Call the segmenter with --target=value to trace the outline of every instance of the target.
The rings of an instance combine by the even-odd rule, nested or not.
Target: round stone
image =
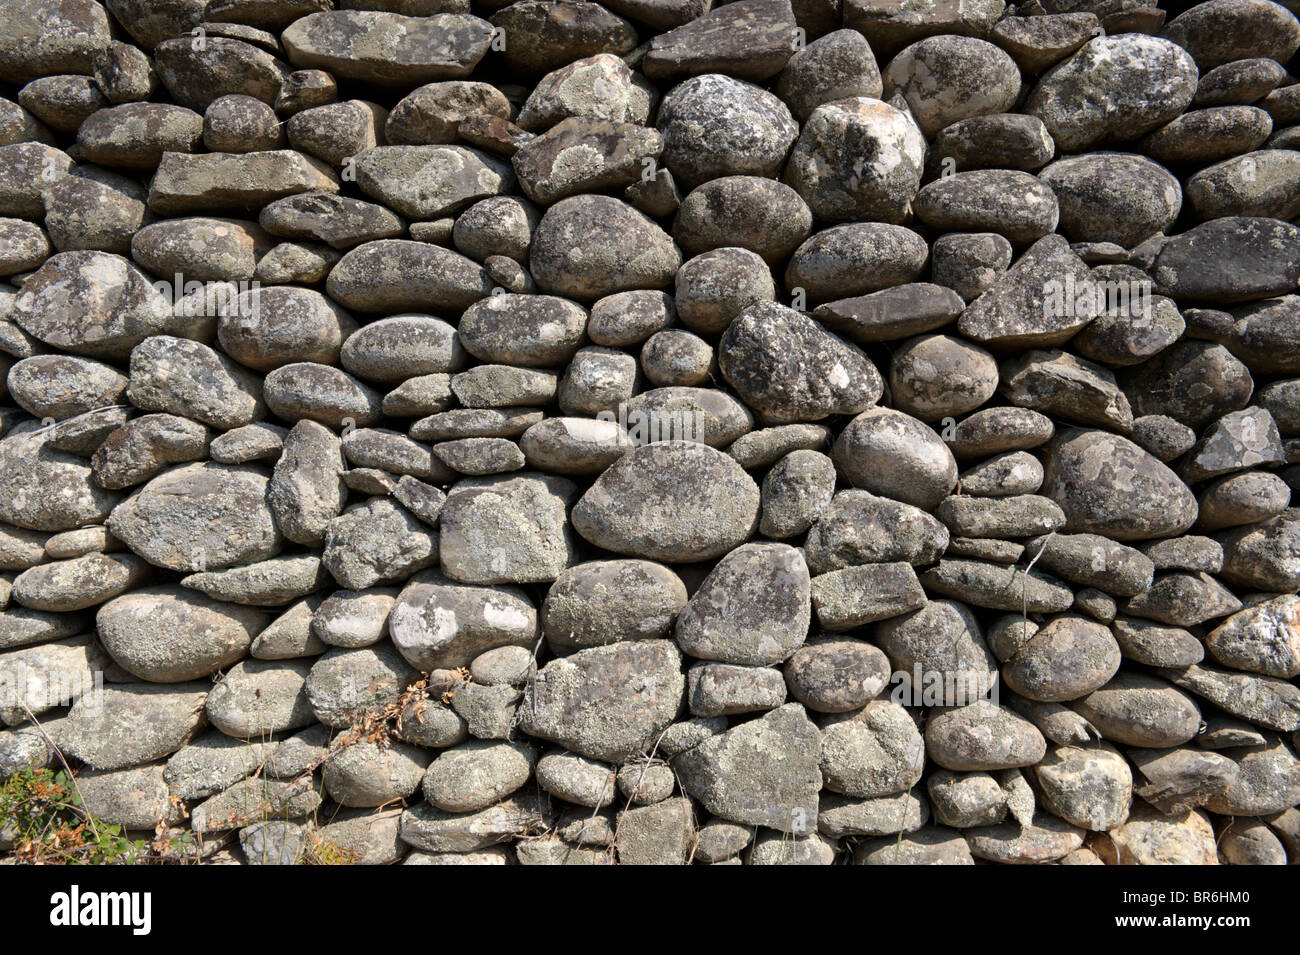
[[[1199,76],[1195,61],[1184,49],[1167,40],[1138,33],[1096,37],[1065,61],[1045,72],[1028,98],[1023,109],[1044,121],[1061,152],[1082,152],[1103,139],[1134,140],[1178,116],[1193,99]]]
[[[681,254],[668,235],[651,220],[619,200],[607,196],[586,195],[567,198],[548,208],[534,233],[529,260],[531,274],[543,290],[586,303],[614,293],[632,289],[659,289],[670,285],[681,262]]]
[[[734,459],[705,445],[673,441],[644,445],[627,454],[603,473],[572,509],[571,520],[575,530],[594,545],[616,552],[655,560],[692,561],[718,557],[744,542],[757,525],[760,497],[759,488]]]
[[[909,115],[879,100],[857,97],[834,101],[818,107],[807,120],[786,166],[785,179],[803,198],[817,218],[829,221],[864,220],[898,223],[906,218],[920,183],[924,165],[925,141],[923,134]]]
[[[846,426],[835,443],[832,455],[838,469],[854,487],[931,510],[950,493],[957,481],[957,466],[952,453],[936,433],[920,421],[900,411],[877,407],[860,414]]]
[[[799,129],[785,104],[771,93],[749,83],[719,74],[707,74],[686,80],[666,95],[658,111],[657,127],[665,139],[661,160],[680,184],[689,189],[711,179],[732,175],[777,176]]]
[[[1058,437],[1046,452],[1042,493],[1058,503],[1068,520],[1064,530],[1073,533],[1094,533],[1122,541],[1177,536],[1192,526],[1197,516],[1197,502],[1191,491],[1168,467],[1126,438],[1105,432],[1072,430]]]
[[[1060,160],[1041,170],[1038,176],[1055,191],[1060,209],[1060,229],[1074,242],[1112,242],[1130,249],[1146,238],[1168,229],[1178,217],[1182,202],[1182,191],[1177,179],[1158,164],[1140,156],[1117,153],[1091,153]]]
[[[970,36],[942,35],[920,40],[906,47],[891,60],[883,75],[886,99],[901,93],[920,129],[930,139],[941,129],[959,120],[972,116],[1009,112],[1015,104],[1020,91],[1020,75],[1016,64],[1006,52],[991,43]]]
[[[894,406],[899,410],[927,422],[962,415],[981,406],[993,396],[998,386],[998,370],[996,361],[990,353],[962,339],[940,335],[930,335],[907,340],[894,353],[890,368],[889,383]]]

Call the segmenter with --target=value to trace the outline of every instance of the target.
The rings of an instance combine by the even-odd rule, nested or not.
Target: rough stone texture
[[[530,735],[552,740],[593,759],[620,761],[650,750],[678,712],[686,683],[679,669],[681,655],[673,641],[661,640],[628,642],[584,650],[544,666],[526,692],[520,708],[521,728]]]
[[[87,808],[139,848],[139,861],[226,864],[1277,864],[1300,850],[1300,507],[1300,102],[1297,0],[1209,0],[1182,11],[1143,0],[483,0],[6,0],[0,17],[0,773],[72,770]],[[0,818],[0,863],[43,860]]]
[[[705,741],[673,760],[687,792],[715,814],[748,825],[759,825],[802,836],[816,830],[821,777],[817,763],[820,735],[799,704],[788,704],[768,714]]]

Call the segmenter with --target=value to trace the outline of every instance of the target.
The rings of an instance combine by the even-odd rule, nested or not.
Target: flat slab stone
[[[299,68],[321,69],[343,78],[391,86],[411,86],[436,80],[467,77],[489,49],[493,29],[487,21],[463,13],[415,17],[382,11],[344,10],[316,13],[294,22],[281,36],[290,61]]]

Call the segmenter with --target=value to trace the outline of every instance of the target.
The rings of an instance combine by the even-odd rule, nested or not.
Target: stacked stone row
[[[312,861],[413,864],[1283,863],[1300,859],[1300,509],[1289,506],[1300,475],[1300,123],[1296,0],[1209,0],[1175,17],[1146,0],[1046,0],[903,4],[879,0],[349,0],[7,0],[0,16],[0,558],[0,775],[70,762],[86,807],[103,820],[158,837],[153,852],[223,864]]]

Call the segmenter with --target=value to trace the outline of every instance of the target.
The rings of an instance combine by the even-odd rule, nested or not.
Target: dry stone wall
[[[86,806],[101,818],[213,863],[328,861],[420,864],[1283,863],[1300,859],[1300,507],[1300,136],[1297,0],[1211,0],[1175,14],[1145,0],[896,3],[884,0],[169,0],[5,0],[0,12],[0,714],[0,775],[71,764]]]

